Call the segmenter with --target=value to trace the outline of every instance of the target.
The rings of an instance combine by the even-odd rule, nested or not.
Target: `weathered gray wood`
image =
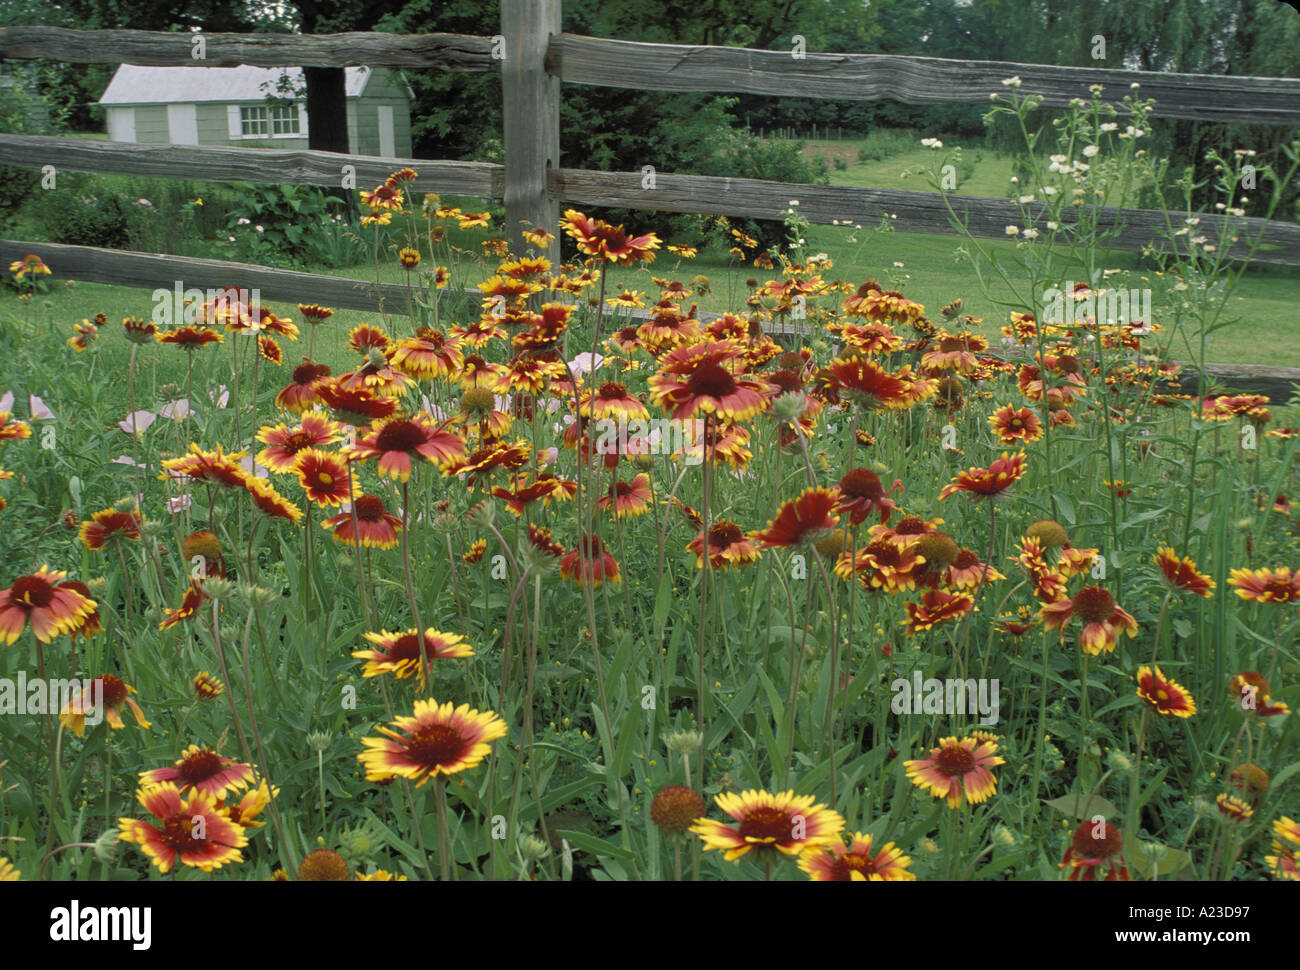
[[[519,232],[537,226],[557,235],[558,205],[549,190],[548,173],[558,169],[560,158],[560,80],[546,72],[548,41],[561,30],[561,0],[501,0],[501,19],[506,55],[502,68],[506,222],[504,236],[513,249],[521,244]],[[550,246],[548,255],[554,265],[558,265],[560,252],[558,238]]]
[[[344,166],[354,166],[357,189],[369,189],[400,167],[408,167],[420,173],[409,189],[414,197],[426,192],[500,199],[503,193],[504,167],[491,163],[381,158],[305,150],[277,150],[214,146],[205,147],[114,142],[55,136],[0,135],[0,164],[39,168],[51,164],[58,170],[192,179],[202,181],[308,185],[341,187]]]
[[[873,54],[809,53],[798,59],[789,51],[629,42],[564,34],[553,39],[547,64],[564,81],[619,88],[703,92],[728,92],[835,100],[894,100],[909,104],[988,103],[991,93],[1010,93],[1001,81],[1018,75],[1022,81],[1018,94],[1042,94],[1047,107],[1063,107],[1073,98],[1090,99],[1089,85],[1103,84],[1103,96],[1117,104],[1130,93],[1130,83],[1140,83],[1139,96],[1157,100],[1153,113],[1160,117],[1276,125],[1300,125],[1300,79],[1184,74]]]
[[[1280,406],[1289,402],[1298,389],[1296,385],[1300,383],[1300,369],[1252,364],[1207,364],[1205,368],[1210,388],[1269,395],[1272,405]],[[1184,370],[1179,374],[1181,393],[1197,394],[1199,385],[1198,375],[1190,364],[1182,364]]]
[[[138,30],[83,30],[38,26],[0,27],[0,58],[42,58],[71,63],[124,63],[149,66],[229,66],[246,65],[266,67],[302,66],[341,67],[362,65],[396,68],[434,68],[451,72],[488,72],[498,70],[501,63],[491,57],[492,38],[470,35],[448,34],[401,35],[376,32],[354,32],[309,36],[292,34],[159,32]],[[204,59],[193,57],[195,36],[204,37]]]
[[[812,223],[878,226],[885,217],[896,231],[950,235],[954,232],[942,194],[932,192],[812,185],[706,176],[656,174],[655,189],[643,188],[640,173],[606,173],[563,168],[553,176],[553,191],[566,201],[585,204],[780,220],[791,200],[799,201],[798,212]],[[970,196],[949,196],[947,200],[975,237],[1006,239],[1007,225],[1024,226],[1018,206],[1005,199]],[[1162,243],[1157,235],[1168,227],[1164,211],[1127,209],[1122,212],[1123,234],[1109,244],[1120,250],[1140,250],[1149,244]],[[1254,262],[1300,265],[1300,226],[1292,223],[1268,222],[1262,245],[1253,258]],[[1225,217],[1217,214],[1201,214],[1198,231],[1214,240]],[[1265,225],[1265,220],[1250,218],[1241,221],[1241,239],[1253,238]],[[1104,207],[1099,217],[1105,225],[1113,225],[1121,210]],[[1245,254],[1240,242],[1228,252],[1236,257]],[[1078,213],[1071,209],[1061,219],[1071,223]],[[1181,227],[1177,215],[1170,215],[1173,229]],[[1042,215],[1034,224],[1044,233]]]
[[[0,257],[6,265],[32,252],[41,256],[56,280],[68,279],[147,289],[165,288],[171,290],[179,280],[183,288],[209,289],[233,285],[259,291],[264,301],[311,302],[332,307],[374,311],[382,306],[389,312],[406,313],[407,293],[405,285],[361,281],[226,261],[170,256],[41,242],[0,240]]]

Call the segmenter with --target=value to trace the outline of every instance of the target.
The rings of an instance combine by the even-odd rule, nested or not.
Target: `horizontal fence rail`
[[[179,280],[183,288],[212,289],[233,286],[259,290],[262,300],[294,303],[307,300],[332,307],[370,312],[406,313],[407,289],[402,285],[275,269],[243,263],[112,250],[93,247],[0,239],[0,264],[7,264],[33,253],[40,255],[57,278],[145,289],[173,289]],[[1286,403],[1300,388],[1300,369],[1250,364],[1208,364],[1205,371],[1211,381],[1227,389],[1269,395],[1274,403]],[[1180,386],[1184,393],[1197,393],[1197,374],[1185,363]],[[804,335],[809,329],[778,322],[767,327],[772,333]],[[650,318],[650,310],[619,310],[617,317],[634,320]],[[698,317],[708,323],[720,314],[702,311]]]
[[[930,192],[800,184],[706,176],[655,174],[655,189],[643,189],[641,173],[611,173],[563,169],[554,178],[554,191],[564,199],[584,204],[693,213],[712,213],[762,219],[780,219],[792,200],[798,201],[799,214],[814,224],[861,224],[865,231],[893,213],[890,225],[897,231],[948,235],[954,232],[943,195]],[[1107,242],[1116,249],[1137,250],[1167,242],[1158,235],[1165,230],[1181,228],[1181,218],[1175,213],[1107,207],[1099,210],[1100,227],[1122,223],[1123,235]],[[1005,199],[973,196],[947,196],[947,200],[974,237],[1007,239],[1006,226],[1025,222],[1019,206]],[[1253,257],[1254,262],[1300,264],[1300,225],[1248,218],[1238,219],[1241,240],[1265,230],[1261,245]],[[1200,213],[1198,231],[1213,238],[1223,224],[1225,216]],[[1069,209],[1061,217],[1066,226],[1078,213]],[[1228,251],[1233,256],[1245,255],[1241,242]],[[1034,224],[1045,232],[1041,215]]]
[[[549,69],[564,81],[609,87],[666,91],[731,93],[853,101],[889,99],[915,105],[989,102],[990,93],[1009,93],[1002,80],[1017,76],[1022,80],[1018,94],[1042,94],[1045,107],[1064,107],[1074,98],[1089,98],[1089,85],[1103,84],[1103,98],[1118,104],[1133,82],[1140,83],[1139,96],[1156,99],[1153,115],[1166,118],[1275,125],[1300,125],[1300,78],[1184,74],[876,54],[806,53],[797,59],[792,52],[709,46],[691,46],[613,40],[565,34],[552,39],[548,56]]]
[[[358,188],[381,181],[397,167],[410,167],[418,173],[412,192],[434,192],[500,200],[504,197],[505,169],[492,163],[388,159],[313,151],[133,144],[54,136],[0,136],[0,163],[38,168],[48,164],[75,171],[194,179],[204,181],[339,186],[344,166],[354,166]],[[779,220],[792,199],[798,201],[801,215],[816,224],[848,223],[870,228],[892,213],[894,230],[927,234],[951,234],[953,230],[943,196],[930,192],[800,184],[706,176],[657,174],[654,189],[644,188],[642,174],[563,169],[549,173],[548,189],[553,198],[577,204]],[[977,238],[1006,238],[1006,225],[1023,223],[1019,207],[1002,198],[952,195],[947,200]],[[1300,265],[1300,225],[1248,218],[1235,220],[1244,239],[1264,232],[1254,262]],[[1110,243],[1117,249],[1134,251],[1168,242],[1159,235],[1169,228],[1163,211],[1105,209],[1101,213],[1103,226],[1122,220],[1124,234]],[[1227,216],[1202,213],[1197,231],[1215,237]],[[1240,241],[1228,254],[1245,255]]]
[[[71,63],[113,63],[149,66],[187,66],[332,67],[363,66],[398,68],[433,68],[450,72],[488,72],[500,70],[500,60],[493,57],[494,39],[475,35],[445,34],[401,35],[376,32],[355,32],[332,34],[158,32],[138,30],[79,30],[59,27],[25,26],[0,28],[0,58],[42,58]],[[203,38],[204,57],[195,58],[195,38]]]
[[[47,165],[78,172],[123,174],[217,182],[307,185],[341,187],[344,166],[353,166],[359,189],[370,189],[398,168],[409,167],[419,174],[412,186],[415,192],[434,192],[500,199],[504,192],[504,167],[494,163],[430,160],[395,159],[307,150],[282,150],[110,142],[62,136],[2,135],[0,139],[0,164],[39,168]]]

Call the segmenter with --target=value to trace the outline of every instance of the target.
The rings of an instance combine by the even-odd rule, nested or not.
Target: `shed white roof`
[[[206,102],[244,102],[261,101],[269,94],[274,94],[277,82],[282,74],[289,74],[295,89],[303,85],[301,67],[265,68],[249,66],[228,67],[142,66],[123,64],[118,68],[98,103],[109,105]],[[370,67],[345,67],[346,96],[350,98],[361,94],[372,73]]]

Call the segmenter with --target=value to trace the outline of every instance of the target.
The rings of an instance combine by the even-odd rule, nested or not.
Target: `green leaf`
[[[1067,795],[1045,802],[1045,804],[1067,816],[1079,819],[1086,819],[1099,815],[1109,818],[1119,816],[1119,809],[1110,802],[1100,796],[1079,794],[1079,795]]]
[[[629,862],[636,861],[633,853],[617,846],[605,840],[573,830],[556,830],[555,835],[566,840],[574,847],[598,857],[619,859]]]
[[[1160,843],[1150,841],[1138,840],[1133,834],[1126,834],[1124,840],[1125,858],[1135,871],[1145,877],[1151,874],[1154,865],[1154,876],[1167,875],[1177,872],[1190,864],[1190,856],[1184,851],[1171,848]],[[1153,855],[1148,854],[1148,848],[1155,850]]]
[[[1300,762],[1296,762],[1284,768],[1273,777],[1270,787],[1275,789],[1300,772]]]

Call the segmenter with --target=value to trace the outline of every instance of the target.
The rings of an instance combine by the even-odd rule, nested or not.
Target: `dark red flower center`
[[[164,820],[162,832],[162,841],[170,848],[179,853],[205,850],[212,844],[205,838],[195,838],[192,834],[194,827],[194,816],[183,811]]]
[[[839,486],[844,494],[851,498],[862,498],[871,501],[876,501],[882,498],[884,494],[883,487],[877,475],[868,469],[857,468],[849,471],[840,479]]]
[[[627,245],[629,238],[626,233],[619,228],[602,223],[598,223],[591,235],[602,244],[601,248],[607,252],[616,253],[620,251]]]
[[[724,550],[743,540],[743,534],[739,527],[733,523],[727,522],[711,526],[709,534],[709,545],[711,550]]]
[[[736,384],[734,378],[726,369],[713,362],[704,362],[697,366],[687,383],[687,388],[694,397],[706,396],[721,400],[736,390]]]
[[[604,382],[597,391],[597,397],[601,399],[612,400],[617,400],[627,397],[627,391],[624,385],[619,382]]]
[[[201,749],[185,758],[178,768],[179,779],[186,785],[197,785],[217,775],[222,770],[223,765],[221,757],[209,749]]]
[[[961,549],[953,563],[954,568],[959,569],[968,569],[979,564],[978,556],[969,549]]]
[[[1112,595],[1102,587],[1096,585],[1083,588],[1074,599],[1074,610],[1087,624],[1110,621],[1115,611],[1115,602]]]
[[[358,521],[375,522],[381,521],[385,513],[385,506],[383,501],[375,496],[367,494],[361,496],[356,500],[355,507]]]
[[[801,391],[803,383],[799,376],[792,371],[783,369],[772,372],[768,376],[769,382],[784,392],[789,393]]]
[[[924,535],[928,531],[928,527],[925,521],[915,516],[905,516],[899,523],[894,532],[899,535]]]
[[[411,760],[431,768],[452,763],[460,757],[466,746],[465,740],[455,728],[445,725],[434,725],[423,730],[407,744],[407,755]]]
[[[951,776],[958,776],[963,775],[972,770],[976,764],[972,752],[962,745],[951,745],[943,747],[935,758],[935,767],[942,772]]]
[[[1095,823],[1088,821],[1077,827],[1072,840],[1072,847],[1077,854],[1090,858],[1106,858],[1120,853],[1123,847],[1120,832],[1108,823],[1103,822],[1104,827],[1102,839],[1093,838]]]
[[[774,807],[763,806],[749,810],[738,828],[742,838],[750,838],[763,841],[772,841],[783,844],[792,840],[793,832],[793,822],[788,812]]]
[[[128,693],[126,686],[121,679],[113,675],[105,675],[97,680],[102,686],[102,704],[108,708],[117,708],[127,699]]]
[[[865,875],[875,874],[876,870],[875,866],[870,856],[857,853],[848,852],[844,854],[838,861],[837,870],[842,868],[844,873],[843,879],[848,881],[850,872],[856,871]]]
[[[422,429],[413,422],[406,420],[398,420],[386,424],[380,431],[376,440],[377,447],[383,452],[409,452],[425,442],[426,437]]]
[[[900,551],[894,544],[884,541],[877,541],[868,545],[865,552],[872,557],[879,567],[894,567],[900,564],[901,556]]]
[[[46,607],[53,600],[55,588],[49,581],[37,576],[24,576],[16,580],[11,589],[11,599],[16,602],[21,603],[32,609]]]
[[[299,385],[307,385],[322,377],[331,375],[330,368],[326,365],[319,365],[308,361],[296,366],[293,372],[293,381]]]
[[[413,633],[407,633],[398,637],[389,651],[389,656],[395,661],[418,660],[422,654],[420,639]]]
[[[307,433],[299,431],[291,434],[280,447],[288,454],[292,455],[308,447],[313,443],[311,438]]]

